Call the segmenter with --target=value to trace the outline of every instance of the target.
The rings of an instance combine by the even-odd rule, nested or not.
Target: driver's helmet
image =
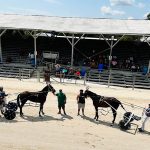
[[[0,91],[3,91],[3,87],[1,85],[0,87]]]

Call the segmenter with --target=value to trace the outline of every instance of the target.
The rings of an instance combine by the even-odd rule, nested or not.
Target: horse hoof
[[[20,115],[20,117],[23,117],[24,116],[22,112]]]

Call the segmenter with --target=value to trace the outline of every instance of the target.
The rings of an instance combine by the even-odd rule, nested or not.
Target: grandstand
[[[138,41],[125,41],[121,40],[122,36],[128,35],[128,36],[132,35],[149,36],[150,34],[149,32],[150,22],[146,20],[122,20],[100,19],[78,18],[63,18],[59,17],[37,16],[6,15],[1,14],[0,19],[3,18],[0,24],[0,32],[1,30],[0,38],[1,42],[0,47],[1,62],[0,71],[1,69],[0,76],[8,77],[25,78],[29,78],[35,76],[36,72],[39,68],[42,70],[45,64],[56,63],[63,65],[71,65],[71,67],[75,67],[80,68],[83,66],[87,68],[87,81],[94,82],[101,84],[107,84],[127,87],[150,88],[150,83],[148,75],[143,74],[143,67],[148,65],[150,58],[150,50],[149,41],[144,42]],[[109,64],[110,60],[107,60],[107,66],[103,72],[99,72],[97,66],[99,62],[99,57],[101,56],[108,57],[109,55],[117,57],[118,66],[110,71]],[[59,54],[59,58],[56,62],[49,60],[49,62],[45,62],[43,58],[43,51],[51,51],[55,52]],[[139,69],[134,72],[131,72],[131,67],[121,66],[120,64],[124,62],[130,57],[134,57],[134,65],[139,66]],[[91,60],[95,60],[97,64],[94,69],[89,69],[90,65],[84,62]],[[34,65],[29,59],[29,53],[37,54],[35,58]],[[40,36],[41,33],[47,33],[46,36]],[[112,39],[112,35],[118,38],[119,39]],[[38,20],[43,20],[43,23],[39,22]],[[30,19],[31,23],[26,20]],[[21,24],[22,20],[25,24]],[[3,20],[6,20],[5,25]],[[95,24],[92,24],[94,20]],[[115,46],[115,41],[117,43]]]

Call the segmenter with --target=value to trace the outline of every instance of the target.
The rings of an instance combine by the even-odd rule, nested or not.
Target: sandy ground
[[[57,114],[58,110],[57,107],[57,98],[51,93],[48,94],[46,102],[44,106],[45,115],[42,119],[38,117],[38,107],[28,106],[24,107],[23,110],[25,117],[21,118],[18,113],[15,119],[11,121],[9,121],[4,118],[0,118],[0,150],[85,150],[90,150],[92,149],[97,150],[101,149],[110,150],[135,150],[139,150],[143,149],[145,150],[149,150],[150,142],[150,120],[146,125],[146,132],[133,135],[134,129],[126,132],[120,130],[117,124],[122,118],[124,111],[121,107],[119,107],[115,125],[112,127],[110,126],[112,119],[112,113],[110,112],[107,116],[101,115],[98,122],[94,121],[93,118],[95,113],[92,101],[89,97],[86,101],[86,106],[85,111],[86,117],[77,116],[77,106],[76,97],[80,89],[85,89],[86,87],[80,84],[60,84],[56,83],[52,83],[53,86],[57,91],[61,88],[67,96],[67,101],[66,108],[67,116]],[[92,84],[88,84],[90,90],[104,96],[112,96],[118,98],[120,101],[132,103],[143,107],[147,106],[150,102],[150,94],[149,90],[145,90],[137,89],[133,90],[129,88],[109,87],[100,85]],[[38,91],[42,89],[45,85],[45,83],[41,82],[40,83],[35,80],[26,80],[20,81],[16,79],[8,79],[0,78],[0,86],[3,86],[6,93],[10,94],[7,98],[8,101],[16,99],[18,93],[28,90],[29,91]],[[143,110],[125,105],[124,106],[127,110],[135,113],[140,116]],[[135,121],[140,127],[142,121]]]

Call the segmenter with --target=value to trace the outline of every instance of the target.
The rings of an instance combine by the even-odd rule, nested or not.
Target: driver
[[[3,91],[3,87],[0,87],[0,110],[2,110],[4,105],[6,104],[6,96],[9,94],[5,94],[5,91]]]
[[[140,132],[144,132],[145,125],[148,120],[149,120],[150,116],[150,105],[149,103],[148,108],[144,109],[143,113],[145,113],[145,117],[142,123],[142,127],[140,128],[139,129]]]

